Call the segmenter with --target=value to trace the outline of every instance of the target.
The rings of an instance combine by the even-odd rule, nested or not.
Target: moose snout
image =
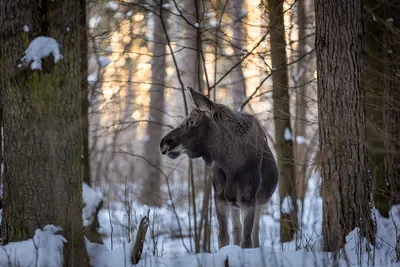
[[[168,149],[168,147],[164,139],[162,139],[160,143],[160,150],[161,154],[164,154],[162,155],[166,154],[166,153]]]
[[[166,154],[167,150],[168,150],[168,146],[162,143],[160,145],[160,150],[161,154],[164,154],[162,155]]]
[[[176,145],[174,141],[170,138],[167,136],[166,136],[161,140],[160,145],[160,151],[163,155],[167,153],[168,151],[169,150],[175,147],[176,147]]]

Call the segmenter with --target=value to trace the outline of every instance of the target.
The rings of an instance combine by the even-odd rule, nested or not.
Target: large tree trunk
[[[243,44],[245,40],[244,30],[243,25],[241,12],[243,7],[243,0],[233,0],[229,2],[229,11],[231,16],[232,24],[232,38],[231,43],[232,47],[235,52],[235,56],[233,58],[234,62],[232,63],[235,64],[241,59],[243,52]],[[233,108],[239,108],[245,99],[246,95],[246,88],[245,81],[242,69],[242,64],[240,64],[233,69],[231,74],[232,80],[232,88]]]
[[[371,188],[366,155],[365,118],[364,104],[365,100],[364,83],[364,56],[363,5],[362,0],[349,1],[345,0],[316,0],[316,40],[318,83],[319,129],[321,174],[323,179],[322,191],[323,197],[323,223],[324,249],[330,251],[336,251],[343,247],[346,235],[356,227],[360,228],[363,235],[371,234],[369,198]]]
[[[164,88],[166,68],[166,40],[162,22],[166,23],[166,18],[167,13],[160,8],[155,7],[153,17],[154,24],[153,35],[152,52],[153,56],[152,61],[152,84],[150,90],[150,120],[156,123],[147,123],[147,135],[151,137],[145,144],[145,157],[155,166],[159,166],[160,162],[159,141],[161,138],[162,131],[161,124],[163,120],[164,108]],[[160,171],[152,166],[148,166],[147,171],[147,176],[144,180],[143,189],[141,196],[141,201],[145,204],[159,206],[162,204],[160,196],[161,176]],[[155,5],[162,6],[162,0],[158,0]]]
[[[3,24],[0,31],[0,59],[3,64],[0,73],[1,86],[4,90],[1,97],[5,104],[4,117],[4,157],[7,167],[4,177],[3,243],[25,240],[32,237],[37,229],[49,224],[60,225],[63,229],[63,236],[69,241],[64,246],[64,266],[89,266],[83,238],[82,213],[82,175],[81,158],[82,154],[81,61],[80,0],[64,1],[48,1],[39,6],[36,1],[14,1],[2,1],[0,5],[0,15]],[[61,45],[64,58],[55,64],[51,56],[43,61],[42,70],[31,70],[29,66],[17,67],[19,60],[32,39],[40,35],[54,37]],[[31,29],[28,33],[23,30],[25,24]]]
[[[275,132],[275,147],[277,154],[280,173],[279,188],[280,195],[281,215],[280,221],[281,225],[280,237],[282,242],[292,241],[298,225],[297,218],[297,201],[294,160],[292,134],[290,119],[288,80],[288,75],[286,55],[286,47],[284,23],[283,10],[283,1],[279,0],[268,0],[270,28],[271,55],[273,84],[273,93]]]

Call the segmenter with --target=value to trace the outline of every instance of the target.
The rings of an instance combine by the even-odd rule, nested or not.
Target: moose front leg
[[[252,248],[252,235],[253,225],[255,217],[255,205],[249,205],[244,207],[243,214],[243,231],[241,243],[241,247],[244,248]]]
[[[227,204],[227,202],[221,200],[216,197],[214,198],[215,202],[216,212],[218,223],[219,232],[218,235],[218,242],[219,248],[229,245],[228,223],[228,216],[229,208]]]
[[[253,226],[252,233],[252,246],[253,248],[257,248],[260,246],[259,241],[259,229],[260,219],[262,207],[261,205],[256,205],[255,209],[255,213]]]
[[[240,216],[240,209],[235,207],[231,207],[230,210],[231,214],[232,228],[233,244],[239,246],[241,242],[242,236],[242,226]]]

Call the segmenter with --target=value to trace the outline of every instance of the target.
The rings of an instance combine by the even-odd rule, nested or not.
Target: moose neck
[[[210,167],[212,166],[213,162],[212,154],[210,153],[209,148],[202,156],[202,158],[207,166]]]
[[[224,170],[228,169],[233,171],[237,168],[240,168],[243,163],[247,160],[246,157],[252,156],[253,151],[248,152],[249,148],[248,137],[249,133],[248,130],[252,127],[253,121],[245,116],[233,112],[224,106],[222,109],[218,109],[218,113],[214,115],[213,130],[209,138],[211,145],[202,156],[203,159],[208,166],[215,164],[219,167]]]

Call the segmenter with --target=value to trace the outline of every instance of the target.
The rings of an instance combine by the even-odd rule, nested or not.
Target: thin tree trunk
[[[136,93],[135,91],[136,87],[134,82],[135,78],[134,76],[137,71],[138,63],[140,56],[138,56],[135,58],[127,57],[126,60],[125,66],[128,70],[128,81],[125,89],[126,91],[125,103],[126,103],[124,111],[122,109],[123,115],[123,121],[131,121],[133,120],[132,116],[135,110],[135,105]],[[129,35],[131,40],[127,45],[126,43],[124,50],[129,52],[133,51],[138,50],[138,42],[143,42],[143,46],[147,46],[147,42],[141,40],[135,36],[134,31],[134,25],[132,22],[130,25]],[[134,162],[130,161],[128,169],[126,171],[129,178],[135,177],[135,168],[136,166]],[[137,126],[132,126],[125,130],[129,131],[129,135],[128,137],[131,141],[136,139]],[[127,151],[131,151],[133,153],[135,149],[135,145],[128,141],[125,141],[127,147]],[[124,134],[127,135],[127,133]]]
[[[3,142],[4,138],[3,129],[3,110],[4,104],[2,94],[3,96],[3,83],[0,83],[0,207],[2,210],[3,206],[3,171],[5,168],[4,162],[3,159]],[[0,236],[2,231],[1,226],[0,227]]]
[[[385,26],[379,20],[384,18],[382,5],[379,5],[379,8],[373,10],[375,19],[370,15],[366,14],[366,49],[367,47],[365,86],[366,94],[366,124],[367,146],[372,182],[373,194],[375,207],[379,210],[380,214],[385,217],[389,217],[390,206],[390,190],[387,185],[385,170],[385,148],[384,141],[385,137],[382,129],[384,129],[384,114],[383,110],[384,96],[384,90],[382,90],[382,84],[384,84],[385,58],[388,50],[384,47],[384,30]],[[377,0],[368,0],[366,3],[366,10],[373,6],[377,6]]]
[[[81,56],[80,60],[81,64],[81,78],[82,100],[82,123],[83,145],[83,151],[82,155],[83,167],[83,181],[87,183],[89,186],[91,185],[90,174],[89,144],[89,126],[88,113],[89,105],[88,101],[89,91],[87,76],[88,78],[88,42],[86,22],[86,0],[81,0],[80,3],[81,7],[80,14],[80,21],[81,39]]]
[[[319,129],[321,174],[323,179],[322,189],[323,201],[323,227],[324,249],[330,251],[338,251],[345,244],[345,236],[356,227],[360,227],[362,235],[372,237],[372,230],[370,220],[370,176],[368,172],[365,130],[365,113],[364,106],[365,102],[364,81],[364,55],[363,6],[362,0],[349,1],[345,0],[316,0],[316,40],[318,83]]]
[[[1,100],[5,102],[4,117],[4,157],[7,167],[4,177],[3,243],[24,240],[33,237],[35,230],[49,224],[54,224],[62,227],[64,237],[69,241],[64,246],[64,266],[89,266],[83,238],[82,213],[82,175],[81,160],[82,150],[81,59],[80,1],[49,2],[44,6],[38,6],[36,1],[26,1],[17,0],[0,2],[0,15],[3,25],[0,30],[0,59],[2,63],[0,73],[1,86],[4,90]],[[55,64],[51,56],[43,60],[42,70],[31,70],[29,66],[17,67],[18,59],[22,57],[30,41],[40,35],[54,37],[61,45],[64,58]],[[27,33],[23,31],[24,24],[31,30]]]
[[[288,73],[286,59],[286,47],[284,23],[283,10],[283,1],[279,0],[268,0],[270,29],[271,36],[270,40],[271,46],[271,58],[273,73],[273,93],[275,133],[275,147],[277,154],[280,173],[279,190],[280,194],[281,216],[280,223],[281,227],[280,236],[281,242],[292,241],[298,225],[297,218],[297,199],[295,175],[294,157],[293,150],[292,133],[290,121],[288,81]]]
[[[305,54],[306,41],[306,11],[305,0],[299,0],[297,9],[298,41],[297,57],[303,59],[300,59],[297,65],[297,72],[295,75],[295,86],[301,86],[296,89],[296,108],[295,133],[294,141],[296,162],[296,175],[298,198],[303,201],[307,187],[306,166],[306,151],[307,147],[305,143],[297,142],[297,136],[302,137],[307,141],[306,126],[306,113],[307,109],[306,92],[307,85],[303,85],[308,82],[308,72],[307,67],[310,63],[307,58],[303,58]]]
[[[205,170],[204,171],[205,175],[204,179],[203,198],[203,202],[202,206],[201,217],[199,227],[199,234],[198,239],[200,239],[201,232],[203,229],[203,238],[202,251],[205,252],[210,252],[209,248],[211,240],[210,239],[210,234],[211,234],[209,222],[209,212],[211,204],[212,194],[212,179],[210,171],[207,166],[204,166]],[[204,229],[203,227],[204,224]]]
[[[89,142],[89,116],[88,118],[89,104],[88,97],[89,97],[88,74],[88,41],[86,19],[86,0],[80,0],[80,31],[81,31],[80,35],[81,39],[80,43],[81,47],[80,46],[81,82],[81,90],[82,94],[81,98],[82,104],[82,144],[83,150],[82,154],[83,176],[83,181],[91,187],[90,165]],[[103,244],[101,237],[98,232],[99,224],[97,215],[101,208],[100,205],[96,210],[93,221],[89,228],[85,230],[85,235],[91,243],[96,243]]]
[[[384,41],[384,45],[386,49],[385,53],[384,95],[384,120],[385,138],[384,142],[385,146],[385,171],[387,176],[387,180],[390,190],[391,200],[391,205],[400,203],[400,107],[400,59],[400,33],[399,35],[400,25],[399,17],[400,11],[400,2],[395,0],[389,0],[385,3],[384,16],[386,23]]]
[[[200,0],[183,0],[182,3],[184,12],[183,14],[189,22],[183,21],[184,27],[184,39],[183,44],[185,49],[183,51],[183,56],[181,59],[182,64],[180,66],[180,70],[182,79],[185,87],[189,86],[194,88],[195,90],[202,91],[203,86],[202,77],[201,59],[200,52],[201,50],[199,46],[201,45],[200,38],[200,33],[199,29],[200,25],[200,20],[199,16],[201,7]]]
[[[245,40],[244,31],[241,14],[243,5],[243,0],[233,0],[229,2],[229,11],[231,16],[232,24],[232,35],[231,45],[234,50],[236,55],[233,59],[234,59],[234,64],[239,61],[242,56],[243,52],[243,43]],[[233,69],[231,74],[233,86],[232,85],[233,107],[235,108],[239,108],[243,102],[246,96],[246,90],[245,81],[242,69],[242,65],[240,64]]]
[[[180,74],[185,87],[189,86],[194,88],[194,89],[204,93],[202,59],[201,55],[202,45],[200,28],[202,23],[201,18],[204,12],[202,4],[204,2],[197,0],[182,0],[183,14],[186,17],[187,21],[183,21],[184,25],[184,37],[183,46],[184,44],[183,56],[180,61],[184,64],[180,64]],[[194,240],[196,253],[200,252],[200,228],[198,231],[197,218],[196,198],[194,176],[200,177],[202,175],[204,163],[198,159],[189,159],[188,168],[188,183],[189,217],[194,216],[193,217],[193,232],[192,229],[192,219],[189,218],[189,234]]]
[[[161,20],[166,21],[167,12],[163,12],[162,8],[155,8],[153,18],[154,22],[153,39],[152,49],[153,53],[152,64],[152,84],[150,90],[150,120],[157,122],[162,123],[164,112],[164,89],[166,66],[166,40]],[[159,170],[149,166],[147,169],[147,176],[144,180],[143,189],[141,197],[142,202],[146,204],[158,206],[162,204],[160,196],[161,176]],[[150,162],[156,166],[160,165],[159,139],[161,139],[162,129],[160,124],[156,123],[147,123],[147,135],[151,137],[145,144],[145,156]],[[155,2],[157,6],[162,6],[163,0]]]

